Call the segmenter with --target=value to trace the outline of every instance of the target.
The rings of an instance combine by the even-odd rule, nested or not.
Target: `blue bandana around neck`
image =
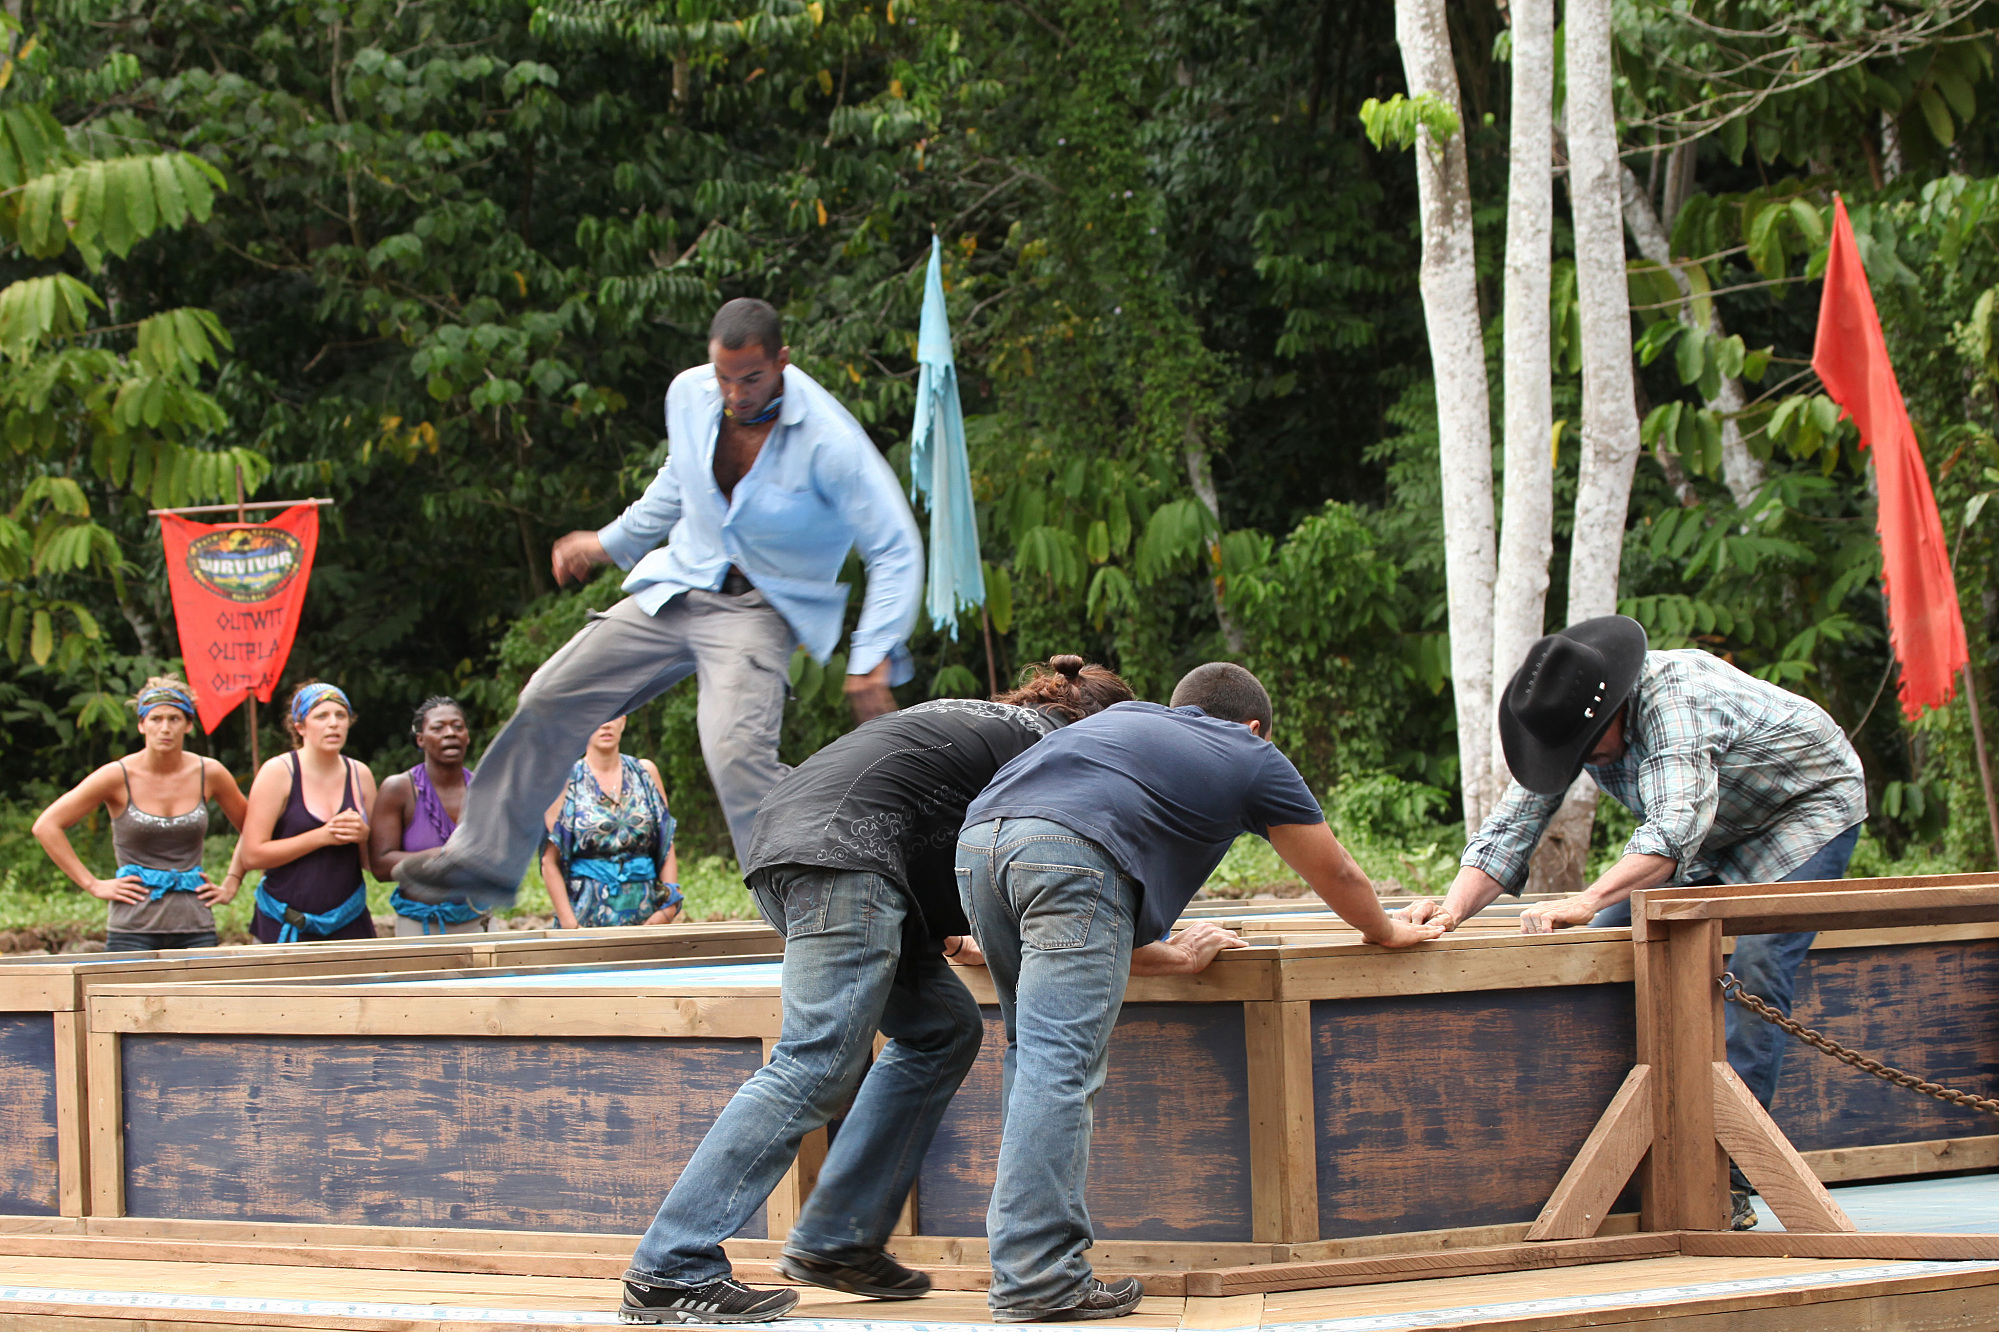
[[[781,393],[773,398],[763,413],[753,418],[746,419],[737,417],[725,407],[724,413],[741,424],[750,425],[762,424],[775,418],[779,415],[783,401],[783,394]]]

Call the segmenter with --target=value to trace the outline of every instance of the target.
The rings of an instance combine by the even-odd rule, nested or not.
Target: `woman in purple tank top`
[[[382,782],[370,830],[370,869],[377,881],[392,882],[396,865],[406,854],[443,845],[457,825],[473,773],[466,766],[470,748],[469,728],[460,704],[448,697],[426,698],[413,715],[411,733],[423,760],[406,773],[392,775]],[[481,932],[491,929],[491,914],[458,904],[435,905],[413,902],[398,891],[390,896],[397,913],[395,931],[398,936]]]

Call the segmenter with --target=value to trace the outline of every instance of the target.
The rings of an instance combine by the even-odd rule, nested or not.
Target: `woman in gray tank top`
[[[153,678],[133,701],[145,747],[137,753],[104,765],[49,806],[35,821],[32,831],[54,863],[81,889],[110,903],[107,945],[111,952],[213,946],[217,941],[212,906],[232,901],[241,885],[241,843],[221,884],[210,883],[202,869],[202,851],[209,824],[207,801],[218,801],[225,816],[240,830],[246,815],[246,800],[233,778],[218,761],[186,753],[185,741],[196,720],[195,702],[186,684],[175,678]],[[116,867],[111,878],[99,878],[85,866],[68,839],[67,830],[101,807],[109,813]]]

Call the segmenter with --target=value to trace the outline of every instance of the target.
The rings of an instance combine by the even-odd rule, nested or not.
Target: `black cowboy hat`
[[[1648,644],[1645,628],[1629,617],[1613,615],[1587,620],[1537,640],[1508,684],[1499,706],[1498,723],[1505,760],[1515,779],[1526,789],[1543,794],[1559,794],[1570,785],[1638,681]]]

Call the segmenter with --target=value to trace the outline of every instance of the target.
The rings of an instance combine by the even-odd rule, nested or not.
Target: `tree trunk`
[[[1420,282],[1437,396],[1449,627],[1465,818],[1474,830],[1497,797],[1490,784],[1493,705],[1491,615],[1495,562],[1489,402],[1474,266],[1472,211],[1464,133],[1439,143],[1426,126],[1419,129],[1416,156],[1423,243]],[[1432,94],[1462,113],[1443,0],[1396,0],[1396,30],[1410,96]]]
[[[1572,543],[1567,624],[1614,613],[1632,477],[1641,448],[1631,350],[1632,337],[1619,194],[1628,172],[1621,165],[1615,134],[1610,0],[1572,0],[1565,10],[1568,144],[1583,366],[1581,461]],[[1530,887],[1538,891],[1574,891],[1581,887],[1597,791],[1584,775],[1570,789],[1530,868]]]
[[[1512,77],[1504,305],[1504,485],[1493,612],[1492,685],[1501,692],[1543,630],[1553,542],[1551,355],[1550,318],[1553,122],[1553,0],[1512,0]],[[1493,792],[1501,791],[1510,777],[1497,736],[1497,708],[1490,714]]]
[[[1765,480],[1765,467],[1745,445],[1736,416],[1748,402],[1739,379],[1725,378],[1715,398],[1706,400],[1705,405],[1722,416],[1723,480],[1738,507],[1746,505]],[[1621,170],[1624,220],[1634,243],[1644,257],[1666,269],[1683,297],[1692,295],[1693,287],[1671,255],[1669,233],[1632,171],[1627,166]],[[1725,328],[1713,301],[1687,301],[1677,308],[1681,322],[1698,327],[1703,307],[1707,310],[1707,329],[1714,337],[1726,337]],[[1693,173],[1690,164],[1684,171],[1690,188]]]
[[[1610,0],[1573,0],[1566,12],[1570,187],[1576,251],[1580,334],[1583,360],[1582,449],[1572,548],[1567,623],[1614,613],[1632,476],[1640,450],[1640,428],[1635,405],[1631,325],[1622,228],[1619,219],[1621,182],[1630,175],[1620,162],[1613,121]]]

